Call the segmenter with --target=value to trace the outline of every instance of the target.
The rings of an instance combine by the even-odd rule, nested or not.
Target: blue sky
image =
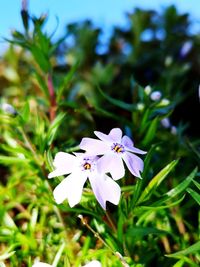
[[[200,29],[200,0],[29,0],[29,10],[31,14],[37,15],[48,12],[49,16],[46,28],[50,33],[56,26],[56,15],[59,19],[59,23],[56,35],[60,37],[64,30],[67,23],[78,21],[85,19],[91,19],[95,25],[100,26],[108,32],[115,25],[119,25],[123,26],[126,22],[124,13],[132,11],[134,7],[139,7],[147,9],[151,8],[159,10],[171,4],[175,4],[180,12],[188,12],[191,16],[192,20],[198,21],[198,26]],[[1,2],[0,19],[0,37],[9,37],[12,29],[22,30],[22,25],[20,16],[21,0],[6,0]],[[0,51],[3,44],[0,42]]]

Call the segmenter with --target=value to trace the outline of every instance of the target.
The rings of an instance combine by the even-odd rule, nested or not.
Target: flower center
[[[87,170],[91,169],[91,164],[87,162],[83,165],[83,167],[86,171]]]
[[[86,172],[89,173],[87,172],[92,172],[96,170],[96,162],[98,158],[99,157],[87,157],[83,158],[83,159],[80,165],[82,171]]]
[[[116,143],[115,142],[111,148],[114,152],[119,153],[123,153],[124,151],[124,147],[120,144]]]

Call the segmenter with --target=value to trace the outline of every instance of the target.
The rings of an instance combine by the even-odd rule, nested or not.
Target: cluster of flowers
[[[144,161],[134,154],[145,154],[146,152],[135,147],[131,139],[126,135],[122,137],[122,131],[118,128],[113,128],[108,135],[98,131],[93,132],[101,140],[90,138],[83,138],[79,146],[86,153],[75,153],[71,154],[63,152],[58,152],[55,156],[54,163],[55,170],[48,175],[48,178],[64,175],[68,175],[67,178],[63,179],[59,185],[54,189],[53,193],[56,203],[60,204],[66,199],[68,200],[70,207],[72,207],[80,202],[84,185],[88,177],[95,196],[103,209],[106,209],[106,200],[116,205],[119,203],[121,192],[119,185],[114,181],[123,177],[125,174],[124,162],[132,174],[137,177],[141,178],[140,173],[143,171]],[[106,175],[110,172],[110,176]]]

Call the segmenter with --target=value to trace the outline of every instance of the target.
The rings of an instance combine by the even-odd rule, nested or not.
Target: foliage
[[[36,258],[60,266],[79,266],[93,259],[99,259],[103,266],[170,266],[199,266],[200,259],[199,228],[199,219],[200,190],[198,166],[200,156],[198,134],[195,130],[196,126],[196,116],[190,111],[197,112],[198,97],[195,90],[198,86],[200,58],[198,52],[200,45],[199,36],[189,32],[190,23],[187,14],[178,15],[175,7],[171,6],[159,14],[154,11],[135,10],[128,15],[128,29],[115,28],[105,52],[101,53],[102,45],[99,40],[101,30],[93,26],[89,21],[68,25],[66,35],[56,41],[44,29],[47,18],[43,16],[38,18],[32,17],[24,9],[22,13],[24,25],[24,32],[13,31],[10,46],[0,60],[1,112],[0,116],[1,132],[0,156],[1,172],[0,197],[0,261],[8,266],[31,266]],[[134,139],[136,146],[147,151],[142,179],[137,179],[128,173],[118,182],[123,190],[119,207],[108,203],[106,213],[98,205],[90,188],[85,188],[81,203],[74,208],[70,208],[67,202],[57,206],[53,198],[52,189],[58,184],[59,179],[48,180],[47,176],[52,169],[52,159],[58,151],[72,152],[80,150],[78,145],[83,137],[93,137],[93,131],[98,129],[107,134],[112,127],[120,127],[129,136]],[[188,40],[192,43],[191,50],[184,54],[183,47]],[[161,99],[152,100],[152,94],[155,90],[161,92]],[[5,103],[10,103],[16,111],[5,108]]]

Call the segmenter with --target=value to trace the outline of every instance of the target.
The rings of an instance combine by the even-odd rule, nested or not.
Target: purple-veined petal
[[[79,146],[81,149],[86,150],[87,153],[91,155],[100,155],[105,153],[109,150],[109,146],[104,142],[100,140],[98,140],[91,138],[83,138]]]
[[[84,162],[82,161],[86,159],[86,158],[90,160],[91,161],[97,161],[99,157],[95,155],[92,155],[86,152],[82,153],[83,152],[79,153],[81,152],[73,152],[73,154],[77,157],[77,161],[82,162]]]
[[[141,178],[140,172],[144,171],[143,170],[144,164],[142,159],[141,159],[137,156],[129,152],[126,152],[123,154],[123,158],[130,172],[135,176]]]
[[[122,132],[120,128],[114,128],[110,131],[109,136],[110,137],[116,142],[119,143],[121,143],[122,136]]]
[[[48,175],[48,178],[52,178],[54,177],[63,175],[68,174],[72,172],[76,161],[76,157],[70,154],[63,152],[58,152],[55,156],[55,158],[53,164],[54,165],[56,169]]]
[[[102,207],[104,209],[106,209],[106,201],[108,201],[116,205],[119,203],[121,192],[121,190],[119,186],[113,179],[106,175],[99,175],[97,172],[96,175],[93,175],[89,177],[92,189],[99,203]]]
[[[142,150],[135,147],[134,148],[134,144],[132,140],[127,136],[123,136],[122,140],[121,144],[122,142],[122,144],[125,148],[125,149],[134,153],[141,154],[146,154],[147,152]]]
[[[56,203],[58,204],[62,203],[65,199],[69,199],[68,200],[70,207],[72,207],[79,203],[81,199],[83,187],[85,182],[87,178],[87,176],[83,175],[82,176],[80,172],[78,173],[79,172],[71,174],[68,177],[61,181],[61,183],[54,189],[53,193]]]
[[[96,260],[94,260],[92,261],[82,267],[101,267],[102,266],[100,262]]]
[[[105,142],[110,142],[108,143],[112,142],[111,143],[114,141],[110,136],[98,131],[94,131],[94,134],[100,139]]]
[[[114,153],[109,153],[102,156],[97,162],[97,167],[99,172],[102,173],[111,173],[112,178],[115,180],[117,180],[121,178],[125,175],[125,170],[123,162],[121,156],[116,154],[113,152]]]
[[[133,141],[127,136],[125,134],[122,138],[122,140],[121,144],[127,147],[128,147],[132,148],[134,145]]]

